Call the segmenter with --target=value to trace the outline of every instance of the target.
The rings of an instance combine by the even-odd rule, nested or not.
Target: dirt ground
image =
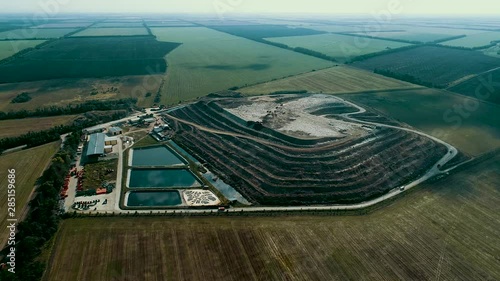
[[[249,98],[250,103],[245,103],[234,108],[225,108],[231,113],[247,121],[261,122],[265,126],[295,137],[302,138],[337,137],[353,136],[360,137],[366,135],[367,131],[358,124],[356,124],[329,117],[312,114],[314,111],[333,104],[346,105],[342,100],[330,95],[317,94],[304,96],[298,95],[274,96],[260,96]]]

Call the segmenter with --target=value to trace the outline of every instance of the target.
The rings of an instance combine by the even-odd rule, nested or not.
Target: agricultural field
[[[34,118],[29,118],[14,120],[0,120],[0,138],[3,138],[17,136],[27,133],[31,131],[40,131],[49,129],[56,126],[63,125],[67,125],[71,123],[77,118],[77,115],[67,115],[65,116],[46,117]]]
[[[388,71],[399,76],[407,76],[415,80],[420,80],[422,83],[431,84],[436,87],[446,87],[455,83],[467,77],[472,77],[475,75],[500,67],[500,59],[491,57],[475,51],[454,49],[442,47],[427,46],[410,49],[379,56],[362,61],[353,63],[353,66],[369,70]]]
[[[462,152],[470,156],[477,156],[500,147],[500,119],[498,118],[499,106],[482,102],[477,100],[439,90],[426,89],[410,90],[396,92],[382,92],[362,94],[349,94],[341,96],[356,103],[365,105],[397,120],[408,124],[422,131],[445,141],[453,145]],[[455,111],[457,107],[466,111]],[[465,108],[471,108],[476,110],[469,110]]]
[[[307,28],[326,32],[333,32],[333,33],[337,32],[354,33],[363,31],[362,26],[341,25],[329,25],[325,24],[323,25],[313,24],[315,25],[311,25],[307,26]]]
[[[336,94],[370,91],[420,88],[420,86],[375,74],[370,72],[346,66],[338,66],[330,68],[290,77],[243,88],[237,91],[247,95],[259,95],[268,94],[281,91],[299,91],[320,92]]]
[[[207,99],[171,112],[166,116],[175,131],[174,141],[205,161],[210,169],[253,203],[264,205],[300,205],[346,203],[357,203],[381,196],[390,190],[417,179],[438,162],[447,152],[446,147],[420,135],[388,127],[368,128],[354,121],[347,121],[338,115],[360,111],[332,95],[299,95],[260,96],[251,98]],[[394,155],[404,155],[401,159]]]
[[[448,90],[468,96],[473,97],[490,102],[495,103],[500,105],[500,67],[499,69],[473,78],[463,82],[448,89]]]
[[[176,48],[180,44],[156,41],[154,37],[117,37],[67,38],[53,42],[35,51],[23,55],[5,64],[0,65],[0,83],[21,82],[63,78],[94,78],[114,76],[155,74],[164,73],[166,69],[165,55]]]
[[[78,29],[74,28],[26,28],[24,29],[19,29],[1,32],[0,33],[0,39],[38,39],[59,38],[64,36]]]
[[[163,21],[160,20],[156,21],[146,21],[146,25],[149,27],[192,27],[196,26],[195,24],[187,22],[181,21]]]
[[[235,86],[239,87],[263,82],[333,66],[333,63],[312,57],[234,36],[202,27],[184,28],[152,28],[153,32],[160,41],[165,41],[183,43],[179,47],[167,55],[168,69],[164,87],[162,89],[162,103],[166,105],[176,104],[181,101],[186,101]]]
[[[142,27],[120,28],[122,27],[114,28],[97,28],[91,27],[93,28],[88,28],[82,31],[72,35],[72,37],[98,36],[131,36],[144,35],[148,35],[148,32],[146,28]]]
[[[29,48],[33,48],[42,43],[46,41],[42,40],[14,40],[12,41],[0,41],[0,60],[2,60],[15,54],[25,49]]]
[[[36,28],[81,28],[89,26],[94,23],[90,21],[75,22],[69,21],[71,22],[57,22],[47,23],[35,26],[33,27]]]
[[[387,25],[381,26],[380,31],[372,31],[373,27],[369,25],[360,26],[360,29],[354,34],[370,36],[386,39],[391,39],[402,40],[412,42],[419,42],[424,43],[444,40],[456,36],[464,35],[471,36],[475,34],[484,33],[484,31],[478,30],[447,28],[430,27],[406,25],[405,24]]]
[[[112,280],[187,280],[191,281],[214,280],[432,280],[500,280],[500,196],[498,171],[500,167],[500,156],[437,182],[424,185],[385,207],[362,216],[310,216],[183,218],[150,217],[132,218],[85,218],[64,220],[56,237],[43,280],[107,281]]]
[[[32,110],[44,106],[65,106],[69,104],[74,104],[81,103],[92,100],[104,100],[128,98],[138,98],[138,106],[151,106],[163,79],[163,75],[138,75],[136,76],[126,76],[110,78],[92,79],[93,78],[69,79],[59,79],[29,82],[6,84],[0,84],[0,111]],[[27,91],[32,98],[29,102],[23,103],[11,103],[11,100],[19,94]]]
[[[253,39],[257,38],[278,37],[301,36],[322,34],[326,32],[299,27],[290,27],[282,25],[247,25],[249,24],[241,25],[213,25],[209,25],[209,26],[219,31],[242,37],[247,38]]]
[[[272,38],[265,38],[266,40],[287,45],[288,46],[293,48],[300,47],[319,52],[332,57],[341,62],[347,62],[357,56],[374,53],[391,49],[395,49],[411,45],[405,43],[352,36],[335,34],[320,34],[322,35],[299,36]]]
[[[441,43],[442,45],[453,46],[464,47],[469,48],[473,48],[490,45],[492,41],[500,41],[500,32],[485,32],[471,35],[467,35],[466,37]]]
[[[0,156],[0,184],[2,187],[2,191],[0,194],[0,202],[1,206],[7,206],[7,193],[6,189],[7,185],[7,181],[8,169],[16,169],[16,194],[17,218],[19,219],[23,209],[27,202],[32,191],[36,181],[41,175],[47,165],[49,164],[52,157],[56,152],[59,147],[59,142],[55,142],[49,144],[26,150],[11,153]],[[7,214],[6,209],[2,209],[5,211],[0,214],[0,228],[5,229],[7,225]],[[7,236],[8,232],[2,230],[0,238],[0,245],[5,245]]]
[[[500,58],[500,44],[495,45],[497,46],[493,46],[489,48],[483,50],[482,52],[486,55],[498,58]]]
[[[98,28],[130,28],[143,27],[143,22],[141,21],[130,21],[128,22],[103,22],[95,24],[93,27]]]

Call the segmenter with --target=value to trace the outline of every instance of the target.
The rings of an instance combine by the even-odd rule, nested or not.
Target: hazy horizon
[[[479,0],[468,3],[456,3],[456,1],[446,0],[441,1],[423,0],[416,1],[412,0],[352,0],[348,2],[334,2],[326,0],[301,0],[292,2],[283,0],[273,0],[271,5],[269,1],[259,0],[149,0],[145,1],[129,0],[122,0],[118,5],[115,1],[103,0],[19,0],[15,2],[4,2],[0,4],[0,10],[4,13],[48,13],[52,14],[77,13],[149,13],[156,14],[160,13],[179,14],[212,14],[216,15],[221,13],[228,14],[320,14],[324,15],[331,14],[371,15],[386,11],[396,11],[391,13],[403,16],[422,15],[437,16],[441,15],[450,16],[487,16],[500,15],[500,2],[492,0]]]

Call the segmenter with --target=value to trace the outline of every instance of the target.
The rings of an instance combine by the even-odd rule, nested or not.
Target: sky
[[[396,11],[400,15],[439,15],[464,15],[468,14],[477,15],[500,15],[500,0],[478,0],[461,2],[457,0],[326,0],[23,0],[9,1],[1,0],[0,5],[0,12],[11,13],[46,13],[53,14],[82,12],[83,13],[195,13],[217,14],[224,13],[230,14],[261,13],[269,13],[276,14],[280,13],[335,14],[363,14],[370,15],[382,13],[386,11]]]

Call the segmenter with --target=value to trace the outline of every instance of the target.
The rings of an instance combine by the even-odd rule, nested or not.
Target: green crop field
[[[76,30],[76,28],[52,28],[54,29],[46,28],[28,28],[24,29],[19,29],[2,32],[0,32],[0,39],[35,39],[56,38],[64,37],[63,36]]]
[[[300,36],[322,34],[326,32],[300,27],[289,27],[282,25],[271,25],[259,24],[257,25],[249,23],[241,23],[237,25],[229,25],[226,23],[204,23],[219,31],[227,33],[246,38],[256,38],[277,37]]]
[[[23,209],[27,202],[37,179],[42,173],[59,147],[59,142],[55,142],[35,148],[30,149],[3,155],[0,156],[0,186],[2,186],[2,191],[0,194],[0,205],[3,206],[3,211],[0,215],[0,226],[2,229],[6,229],[7,223],[7,211],[5,207],[7,206],[7,192],[6,190],[8,182],[8,169],[16,169],[16,210],[17,218],[19,219]],[[0,239],[0,245],[4,245],[6,241],[8,232],[3,230]]]
[[[148,35],[147,29],[143,27],[134,27],[130,28],[89,28],[75,34],[71,36],[73,37],[92,36],[127,36],[144,35]]]
[[[363,30],[361,26],[340,25],[326,25],[328,24],[323,25],[313,24],[315,25],[311,25],[305,26],[308,28],[321,31],[330,32],[359,32]]]
[[[498,171],[500,167],[500,156],[432,184],[426,184],[385,207],[363,216],[333,216],[182,218],[149,217],[133,218],[89,218],[64,220],[56,238],[43,280],[91,280],[95,281],[122,280],[190,280],[446,280],[500,280],[500,196]]]
[[[320,92],[336,94],[370,91],[403,89],[420,88],[420,86],[389,78],[366,71],[346,66],[339,66],[326,69],[290,77],[243,88],[237,91],[247,95],[259,95],[268,94],[280,91],[297,91],[306,90],[310,92]]]
[[[33,28],[79,28],[86,27],[92,24],[94,22],[89,21],[75,22],[69,21],[71,22],[66,22],[62,21],[64,22],[55,22],[38,25]]]
[[[484,32],[484,31],[464,29],[448,28],[442,28],[428,27],[405,25],[386,25],[381,28],[380,32],[376,31],[372,31],[370,24],[365,26],[360,26],[360,30],[355,34],[391,39],[421,42],[432,42],[438,40],[443,40],[454,36],[465,35],[471,35]]]
[[[409,45],[409,44],[383,40],[344,35],[332,34],[320,34],[322,35],[299,36],[272,38],[265,38],[266,40],[278,43],[284,44],[290,47],[301,47],[322,53],[332,57],[342,62],[345,62],[357,56],[383,51],[389,49],[395,49]]]
[[[46,42],[42,40],[16,40],[12,41],[0,41],[0,60],[4,59],[13,55],[20,51],[21,51],[28,48],[33,48],[38,45],[44,42]]]
[[[143,25],[142,21],[130,21],[128,22],[104,22],[95,24],[93,27],[100,28],[126,28],[143,27]]]
[[[486,55],[498,58],[500,58],[500,44],[495,45],[497,46],[493,46],[489,48],[483,50],[483,53]]]
[[[483,32],[485,33],[480,33],[466,36],[466,37],[442,43],[444,45],[464,47],[471,48],[484,46],[488,45],[493,41],[500,41],[500,32]]]
[[[393,118],[406,123],[420,130],[443,140],[453,145],[461,151],[473,157],[500,147],[500,118],[498,118],[499,106],[443,91],[430,89],[421,89],[396,92],[384,92],[346,95],[342,96],[352,101],[375,109]],[[456,113],[455,107],[463,108]],[[467,110],[468,107],[475,110]]]
[[[462,94],[468,96],[474,97],[500,105],[500,69],[490,72],[484,74],[478,77],[473,78],[458,84],[448,89],[451,91]]]
[[[157,36],[159,41],[165,41],[183,43],[178,48],[167,55],[168,69],[165,84],[162,90],[162,104],[175,104],[181,101],[191,100],[213,92],[227,89],[234,86],[244,86],[292,75],[332,66],[330,62],[263,44],[202,27],[184,28],[152,28],[153,33]]]
[[[65,78],[93,78],[113,76],[138,75],[164,73],[166,69],[166,63],[164,57],[167,53],[176,48],[179,44],[156,41],[151,35],[142,37],[100,37],[68,38],[52,42],[35,51],[23,55],[5,64],[0,65],[0,83],[5,83]]]
[[[0,138],[10,137],[17,136],[27,133],[31,131],[40,131],[49,129],[56,126],[62,125],[66,125],[70,123],[76,119],[77,115],[66,115],[64,116],[47,117],[35,118],[29,118],[14,120],[0,120]]]
[[[388,71],[400,76],[408,76],[415,80],[419,80],[428,84],[439,87],[447,87],[467,77],[471,77],[478,74],[500,67],[500,59],[485,55],[477,51],[455,49],[433,46],[424,46],[415,48],[378,56],[362,61],[353,63],[354,66],[370,70]]]

